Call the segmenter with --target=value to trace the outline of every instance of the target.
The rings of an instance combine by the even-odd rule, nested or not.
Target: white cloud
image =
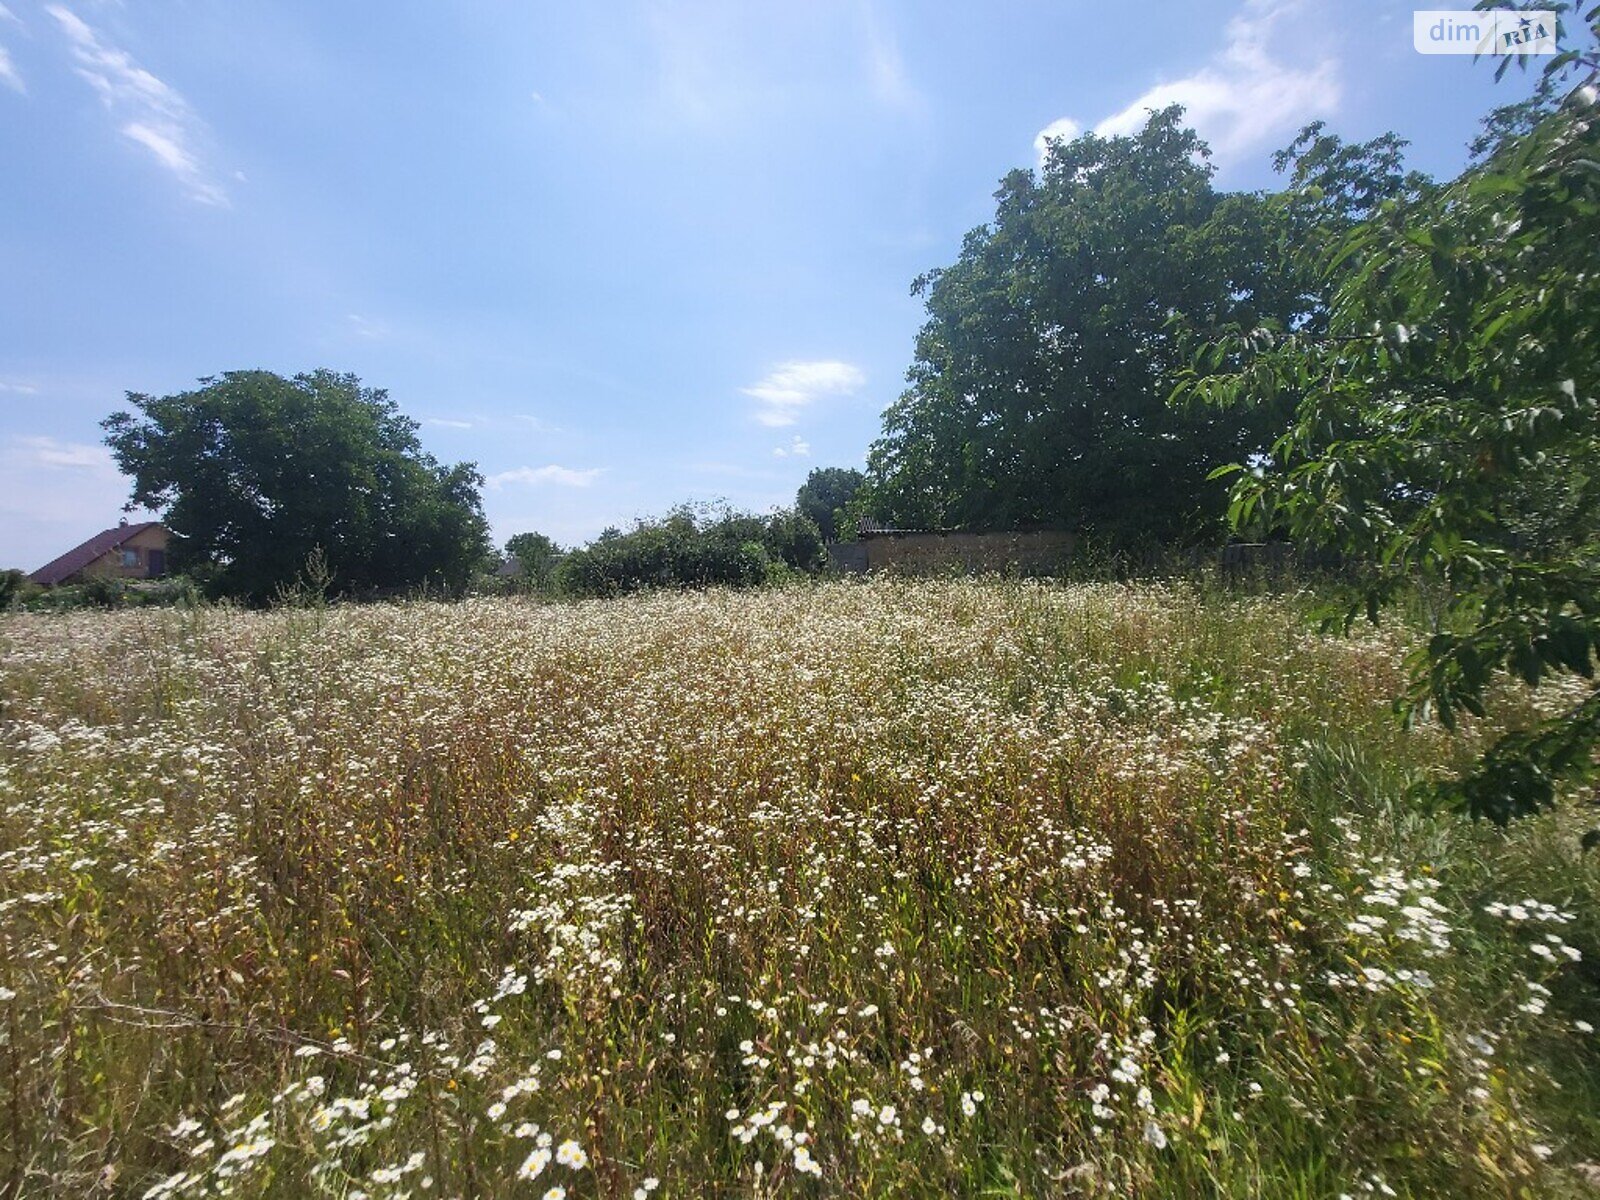
[[[29,385],[0,382],[0,393],[12,393],[22,395],[33,395],[37,393],[37,388]]]
[[[1144,127],[1150,112],[1178,103],[1186,108],[1185,120],[1207,141],[1220,165],[1231,162],[1336,109],[1342,94],[1338,62],[1332,57],[1290,63],[1282,55],[1278,28],[1305,7],[1299,0],[1248,0],[1242,11],[1228,23],[1225,45],[1204,67],[1185,77],[1154,85],[1123,109],[1097,123],[1095,132],[1104,136],[1131,135]],[[1037,148],[1055,127],[1075,124],[1065,117],[1042,130],[1035,142]]]
[[[352,332],[360,337],[371,340],[381,340],[387,338],[390,334],[389,326],[380,321],[367,318],[359,314],[352,313],[347,315],[346,319]]]
[[[47,436],[17,436],[12,437],[4,457],[8,466],[20,469],[48,469],[58,471],[88,472],[96,475],[117,477],[118,471],[109,449],[101,445],[63,441]]]
[[[421,423],[427,426],[464,430],[474,428],[473,423],[469,421],[441,418],[424,418]]]
[[[94,90],[108,109],[120,120],[120,133],[146,150],[182,183],[192,199],[205,204],[226,205],[226,191],[210,178],[193,146],[202,136],[202,124],[179,93],[150,72],[138,66],[127,52],[103,42],[97,32],[68,8],[52,4],[45,9],[54,18],[69,41],[77,72]]]
[[[26,88],[5,45],[0,45],[0,82],[11,88],[20,94],[26,94]],[[4,4],[0,4],[0,20],[8,20],[21,25],[20,21]]]
[[[796,434],[788,445],[774,448],[773,455],[780,458],[809,456],[811,448],[809,443]]]
[[[140,122],[131,122],[123,127],[123,134],[151,151],[163,165],[181,177],[192,176],[198,172],[198,165],[191,154],[169,136]]]
[[[852,364],[831,360],[817,361],[791,361],[780,364],[754,385],[741,389],[744,394],[757,400],[760,405],[755,414],[756,421],[771,427],[795,425],[799,412],[823,396],[853,394],[865,384],[865,374]]]
[[[26,94],[26,88],[21,77],[11,59],[8,51],[4,45],[0,45],[0,83],[4,84],[20,94]]]
[[[548,483],[566,487],[589,487],[603,472],[604,468],[574,469],[552,464],[537,468],[523,467],[490,475],[487,480],[488,486],[497,490],[508,484],[539,485]]]
[[[1069,117],[1062,117],[1052,122],[1037,134],[1034,140],[1034,146],[1040,166],[1045,163],[1048,154],[1049,142],[1053,140],[1072,141],[1082,132],[1081,124]]]

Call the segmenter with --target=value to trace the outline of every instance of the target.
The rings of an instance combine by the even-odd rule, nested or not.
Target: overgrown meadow
[[[1307,598],[1230,595],[1194,587],[876,581],[549,606],[508,600],[248,612],[216,609],[0,618],[0,1195],[19,1196],[647,1197],[786,1196],[1583,1196],[1600,1157],[1600,870],[1578,847],[1586,815],[1574,808],[1498,831],[1404,801],[1406,785],[1462,762],[1491,730],[1401,729],[1390,710],[1413,638],[1401,624],[1323,639],[1304,620]],[[1525,720],[1537,697],[1507,689],[1496,711]]]

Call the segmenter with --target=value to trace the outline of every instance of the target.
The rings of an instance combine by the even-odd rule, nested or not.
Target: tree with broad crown
[[[210,591],[263,604],[293,584],[314,555],[324,564],[330,591],[359,594],[429,587],[458,592],[489,552],[479,493],[483,481],[473,464],[442,465],[421,449],[414,423],[380,389],[364,388],[356,376],[321,370],[288,378],[256,369],[203,378],[197,390],[162,396],[127,393],[132,411],[119,411],[101,423],[120,469],[134,479],[130,506],[156,509],[174,535],[170,565],[203,581]]]
[[[1275,321],[1289,328],[1317,327],[1326,317],[1325,286],[1298,250],[1305,242],[1335,240],[1384,199],[1426,189],[1427,181],[1402,169],[1403,141],[1391,135],[1353,146],[1312,125],[1275,162],[1295,183],[1285,195],[1222,192],[1213,188],[1207,150],[1174,106],[1153,114],[1133,137],[1082,136],[1053,143],[1041,171],[1015,170],[1001,183],[993,222],[968,234],[957,263],[915,281],[928,306],[906,392],[884,415],[882,435],[872,448],[861,512],[904,526],[1014,527],[1039,524],[1070,527],[1113,549],[1222,539],[1227,489],[1207,477],[1217,464],[1266,449],[1282,415],[1269,410],[1172,409],[1165,401],[1188,360],[1184,337],[1219,333],[1231,324]]]
[[[1063,525],[1118,544],[1188,541],[1220,529],[1226,490],[1206,480],[1211,467],[1268,441],[1270,433],[1252,414],[1171,410],[1164,402],[1183,360],[1175,316],[1202,330],[1292,312],[1301,291],[1283,278],[1275,213],[1262,197],[1214,191],[1205,148],[1175,106],[1155,113],[1134,137],[1084,136],[1054,143],[1042,171],[1015,170],[1002,181],[993,222],[968,233],[956,264],[923,276],[912,287],[928,305],[906,391],[883,415],[883,431],[868,456],[872,515],[907,527]]]

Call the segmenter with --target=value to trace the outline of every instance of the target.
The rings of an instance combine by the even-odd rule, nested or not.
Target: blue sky
[[[268,4],[253,0],[2,2],[0,31],[0,564],[32,569],[118,518],[127,490],[100,444],[97,423],[131,391],[169,393],[222,370],[337,368],[389,391],[440,459],[478,462],[496,540],[534,528],[569,544],[685,499],[723,498],[756,510],[787,503],[813,465],[860,465],[910,361],[921,309],[907,289],[915,275],[953,260],[964,232],[988,218],[998,178],[1035,160],[1042,130],[1128,130],[1151,103],[1186,101],[1229,189],[1271,186],[1269,155],[1312,118],[1355,140],[1393,129],[1413,141],[1412,164],[1439,175],[1456,171],[1481,114],[1524,93],[1526,83],[1492,84],[1490,65],[1413,51],[1410,5],[1274,0],[1102,6],[1064,0],[723,2]]]

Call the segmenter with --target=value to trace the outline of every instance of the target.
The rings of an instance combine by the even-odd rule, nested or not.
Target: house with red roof
[[[126,580],[153,579],[166,575],[170,533],[164,525],[155,521],[132,523],[125,521],[98,534],[32,573],[28,579],[35,584],[50,586],[81,582],[90,577],[102,577]]]

